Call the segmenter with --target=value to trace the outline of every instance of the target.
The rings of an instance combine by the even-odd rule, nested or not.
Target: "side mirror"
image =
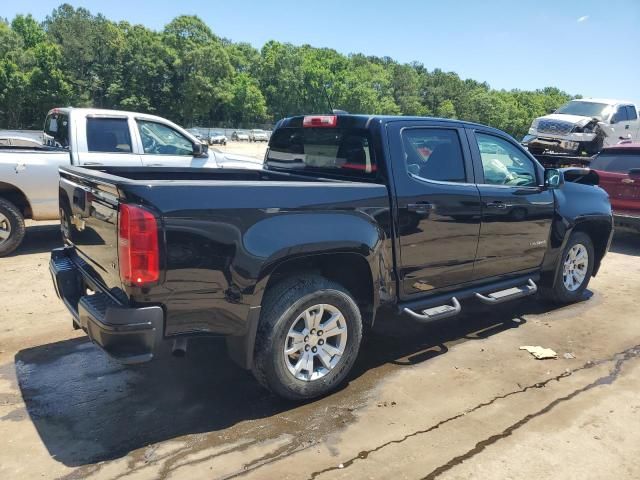
[[[196,157],[207,157],[208,155],[208,145],[204,143],[200,142],[198,142],[193,144],[193,156]]]
[[[633,168],[629,170],[628,175],[633,178],[636,179],[640,180],[640,168]]]
[[[551,114],[555,113],[556,109],[552,108],[548,109],[546,111],[547,114]]]
[[[561,172],[556,169],[545,169],[544,176],[544,187],[550,189],[556,189],[560,187],[563,181],[563,177]]]
[[[615,114],[611,117],[610,122],[610,124],[614,124],[618,122],[618,116],[619,115]]]

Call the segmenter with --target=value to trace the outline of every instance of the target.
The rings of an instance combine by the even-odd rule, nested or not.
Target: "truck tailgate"
[[[99,282],[108,290],[121,286],[118,265],[118,214],[119,196],[117,186],[103,181],[96,181],[90,177],[77,175],[61,170],[59,196],[62,228],[65,244],[75,246],[74,250],[92,270],[92,277]]]

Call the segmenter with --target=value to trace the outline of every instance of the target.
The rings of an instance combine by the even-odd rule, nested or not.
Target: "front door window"
[[[166,125],[160,123],[143,120],[138,120],[137,123],[141,138],[144,154],[157,155],[172,155],[193,156],[193,145],[189,139],[172,128]]]

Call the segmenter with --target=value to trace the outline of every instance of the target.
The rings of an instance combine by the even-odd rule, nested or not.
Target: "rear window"
[[[64,113],[53,111],[46,117],[44,129],[44,142],[47,146],[68,148],[69,144],[69,125],[68,116]]]
[[[640,168],[640,153],[615,153],[602,153],[592,161],[590,166],[592,169],[610,172],[621,173],[627,173],[634,168]]]
[[[300,128],[288,127],[276,130],[271,137],[266,161],[267,165],[278,168],[311,170],[342,175],[367,176],[372,177],[376,175],[377,167],[372,151],[371,144],[367,131],[363,129],[345,128]]]

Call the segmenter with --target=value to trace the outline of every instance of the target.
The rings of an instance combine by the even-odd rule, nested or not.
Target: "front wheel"
[[[0,198],[0,257],[8,255],[14,251],[23,241],[25,234],[25,228],[24,219],[19,209],[12,203],[4,199]]]
[[[347,290],[340,285],[317,275],[304,275],[284,280],[266,293],[256,339],[253,374],[260,383],[277,395],[292,400],[307,400],[324,395],[338,387],[346,378],[357,356],[362,336],[362,320],[357,304]]]
[[[593,272],[595,257],[593,243],[590,237],[585,232],[576,232],[571,235],[563,252],[560,265],[553,286],[541,289],[543,297],[555,303],[572,303],[581,299],[584,292],[588,285]]]

